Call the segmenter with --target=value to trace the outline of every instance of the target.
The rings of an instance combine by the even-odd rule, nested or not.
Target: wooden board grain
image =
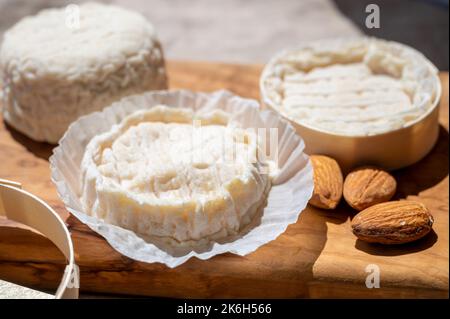
[[[430,154],[419,163],[395,173],[398,183],[397,198],[417,199],[429,207],[435,218],[434,233],[415,243],[393,247],[371,245],[355,240],[350,228],[350,221],[355,212],[342,202],[337,210],[328,212],[308,207],[301,215],[297,223],[290,226],[279,238],[244,257],[231,254],[220,255],[206,261],[192,259],[173,270],[163,265],[137,262],[123,256],[111,248],[106,241],[66,212],[50,180],[48,162],[53,146],[34,142],[0,122],[0,177],[21,182],[25,189],[44,199],[63,216],[70,228],[76,251],[76,260],[81,269],[81,290],[87,292],[111,293],[171,297],[337,297],[402,298],[425,297],[448,298],[449,199],[448,160],[449,155],[448,112],[448,72],[441,75],[444,93],[440,107],[440,136],[437,144]],[[55,289],[64,266],[63,257],[46,238],[25,227],[0,219],[0,278],[39,289]],[[225,89],[246,97],[259,98],[258,80],[261,66],[236,65],[196,62],[168,62],[171,88],[185,88],[202,91]],[[366,266],[376,264],[381,270],[381,288],[369,289],[365,286]]]

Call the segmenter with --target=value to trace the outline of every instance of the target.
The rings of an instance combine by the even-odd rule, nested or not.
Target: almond
[[[347,203],[353,208],[360,211],[376,204],[388,201],[392,198],[396,191],[397,184],[395,178],[387,172],[379,168],[366,166],[367,167],[361,167],[356,169],[347,175],[344,184],[343,195]]]
[[[423,237],[430,232],[433,222],[433,218],[426,207],[421,203],[413,201],[401,200],[403,201],[394,201],[378,204],[370,207],[357,214],[353,219],[351,224],[353,232],[360,240],[376,243],[389,244],[401,244],[417,240]]]
[[[321,155],[312,155],[310,157],[314,173],[314,188],[313,195],[310,200],[309,203],[314,206],[325,209],[334,209],[338,204],[342,196],[343,178],[341,170],[337,162],[333,159],[329,157]]]

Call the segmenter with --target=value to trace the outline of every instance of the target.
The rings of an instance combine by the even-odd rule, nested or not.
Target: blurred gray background
[[[330,0],[304,0],[300,1],[278,0],[139,0],[101,0],[98,2],[114,3],[140,12],[149,18],[155,26],[168,58],[188,60],[210,60],[247,63],[252,62],[264,62],[273,54],[279,50],[300,41],[327,37],[359,35],[359,29],[342,15]],[[37,0],[0,0],[0,32],[5,30],[23,16],[34,13],[45,7],[62,6],[71,3],[79,3],[85,1]]]
[[[401,42],[414,47],[422,52],[442,70],[449,70],[449,21],[448,0],[335,0],[336,5],[341,12],[349,18],[366,34],[378,37]],[[375,3],[379,5],[380,9],[380,21],[381,27],[378,29],[366,29],[365,24],[366,13],[364,13],[366,6],[371,3]]]
[[[423,52],[442,69],[448,70],[448,0],[225,0],[101,0],[101,2],[113,3],[139,11],[148,17],[156,27],[168,58],[187,60],[208,60],[243,63],[264,63],[276,52],[284,48],[294,46],[301,41],[342,36],[357,36],[365,33],[406,43],[415,47]],[[0,0],[0,34],[24,16],[33,14],[44,8],[83,2],[84,1],[42,0]],[[364,22],[366,17],[365,8],[368,3],[375,3],[379,5],[381,14],[381,29],[366,29]]]

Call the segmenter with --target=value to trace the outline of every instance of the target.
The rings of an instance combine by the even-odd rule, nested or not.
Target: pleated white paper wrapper
[[[210,94],[183,91],[156,91],[128,97],[123,99],[100,112],[96,112],[82,117],[72,123],[56,148],[50,160],[52,179],[56,186],[59,195],[69,211],[94,231],[103,236],[112,247],[124,255],[135,260],[152,263],[159,262],[173,268],[193,257],[205,260],[219,254],[229,252],[243,256],[252,252],[281,235],[289,225],[296,222],[310,199],[313,189],[313,173],[308,157],[304,152],[304,142],[291,125],[272,111],[259,109],[259,104],[254,100],[240,98],[227,91],[217,91]],[[267,202],[257,225],[234,237],[233,241],[221,243],[211,243],[203,250],[190,251],[181,256],[175,256],[140,237],[132,231],[106,223],[102,220],[88,215],[82,211],[79,193],[81,186],[80,167],[86,145],[94,136],[110,130],[113,125],[120,123],[123,118],[137,110],[146,109],[162,104],[171,107],[186,107],[202,112],[217,108],[232,114],[232,119],[240,124],[242,128],[278,128],[278,157],[279,173],[272,181],[272,187],[268,195]]]

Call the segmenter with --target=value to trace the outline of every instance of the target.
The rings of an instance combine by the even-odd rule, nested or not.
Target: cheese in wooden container
[[[399,43],[373,38],[351,38],[326,40],[306,43],[296,48],[279,53],[266,66],[259,81],[263,104],[279,113],[293,124],[299,134],[305,139],[307,154],[324,154],[335,158],[346,171],[358,165],[372,164],[390,170],[407,166],[418,161],[426,155],[434,145],[438,136],[438,105],[441,94],[441,87],[436,67],[424,56],[413,48]]]

